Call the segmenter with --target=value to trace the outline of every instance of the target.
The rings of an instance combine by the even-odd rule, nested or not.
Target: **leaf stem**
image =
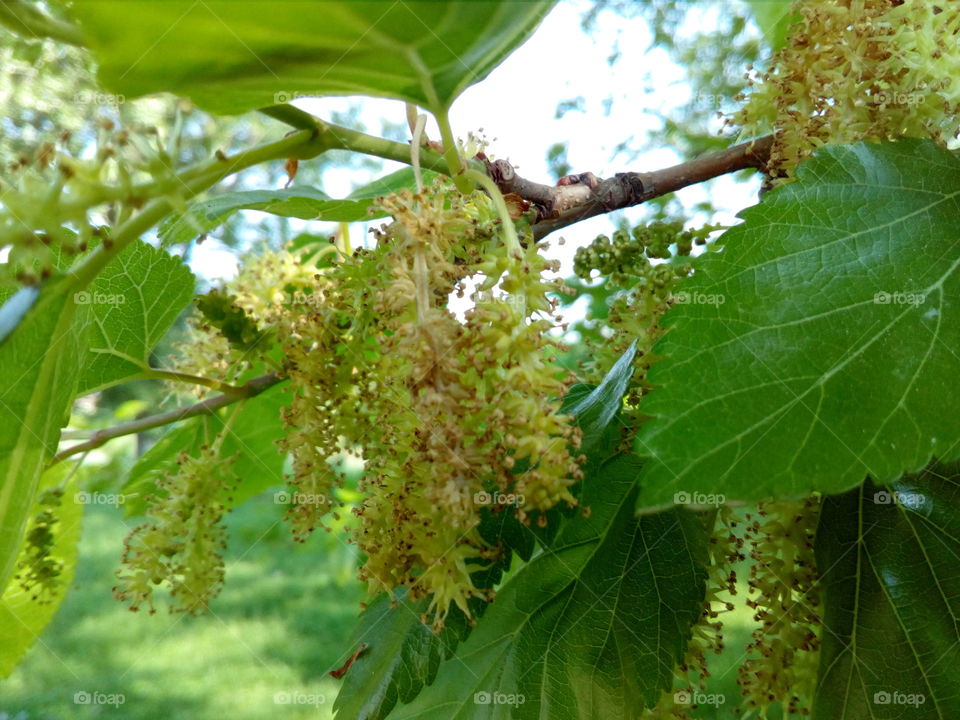
[[[330,148],[330,139],[326,134],[315,131],[300,131],[281,140],[263,145],[230,157],[222,155],[177,175],[176,179],[182,187],[173,190],[180,199],[187,199],[207,189],[225,177],[257,164],[285,157],[312,157]],[[104,267],[129,244],[164,218],[173,208],[174,201],[169,197],[160,197],[151,201],[137,214],[117,227],[111,237],[67,272],[73,286],[79,289],[89,284]]]
[[[472,190],[469,180],[464,176],[464,172],[467,168],[459,153],[449,120],[449,112],[445,109],[434,114],[439,127],[443,149],[443,156],[446,162],[450,174],[461,193],[468,193]]]
[[[252,379],[232,393],[225,393],[198,403],[186,408],[181,408],[139,419],[126,423],[97,431],[87,440],[60,451],[54,455],[47,467],[54,465],[75,454],[89,451],[101,446],[110,440],[123,436],[137,433],[181,421],[196,416],[213,414],[221,408],[256,396],[286,379],[271,373]]]
[[[168,370],[159,369],[150,367],[145,367],[142,377],[148,379],[157,379],[180,382],[198,385],[213,389],[228,395],[233,394],[238,394],[242,395],[245,392],[243,386],[237,386],[222,382],[216,379]]]

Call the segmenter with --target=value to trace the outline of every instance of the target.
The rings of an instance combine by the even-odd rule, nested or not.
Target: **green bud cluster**
[[[790,179],[798,163],[825,143],[847,144],[859,141],[883,141],[907,136],[933,139],[944,144],[960,134],[960,86],[954,78],[960,62],[960,5],[954,2],[934,3],[923,0],[805,0],[794,5],[801,18],[795,25],[785,47],[776,54],[769,70],[747,79],[753,87],[744,106],[727,120],[729,124],[740,126],[748,137],[776,132],[767,171],[773,184]]]
[[[198,614],[207,610],[210,601],[219,593],[225,579],[222,553],[226,546],[226,530],[221,521],[226,511],[221,499],[225,490],[231,489],[237,480],[231,474],[232,459],[220,457],[217,441],[213,446],[203,446],[196,457],[181,453],[177,459],[176,468],[157,483],[161,496],[152,497],[147,522],[133,529],[126,539],[117,584],[113,589],[114,596],[135,611],[147,602],[151,614],[155,612],[152,595],[157,587],[164,585],[170,590],[170,611]]]
[[[242,351],[250,350],[263,340],[263,334],[259,329],[255,320],[244,311],[231,296],[215,289],[206,294],[197,297],[195,301],[198,308],[206,320],[218,330],[227,340],[231,345]]]
[[[291,330],[291,321],[320,301],[320,296],[313,295],[320,271],[313,263],[304,260],[303,253],[265,250],[259,253],[244,257],[238,275],[223,287],[197,299],[197,311],[188,317],[186,338],[175,344],[175,353],[168,362],[169,369],[179,373],[206,376],[231,385],[239,382],[263,354],[271,350],[275,337],[286,337]],[[203,396],[210,391],[204,386],[170,382],[170,392]]]
[[[589,382],[598,383],[633,342],[637,343],[634,374],[625,401],[625,412],[636,417],[626,423],[635,428],[642,418],[639,411],[640,399],[651,389],[645,377],[655,359],[651,349],[662,333],[659,323],[660,317],[674,303],[673,292],[678,282],[691,273],[690,256],[694,247],[705,245],[710,234],[719,228],[710,225],[696,230],[684,230],[682,222],[657,222],[634,227],[630,232],[619,230],[611,238],[601,234],[591,245],[576,251],[573,271],[584,281],[600,276],[608,293],[606,318],[587,318],[599,326],[603,342],[592,350],[592,360],[584,370]]]
[[[31,593],[31,599],[41,603],[49,601],[60,585],[60,577],[63,570],[63,563],[53,555],[60,519],[57,512],[62,503],[64,491],[60,486],[43,490],[38,499],[38,503],[41,509],[32,520],[25,538],[25,545],[20,554],[15,577],[24,591]]]

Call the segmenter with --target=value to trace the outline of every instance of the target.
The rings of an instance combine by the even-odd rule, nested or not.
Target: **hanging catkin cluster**
[[[809,714],[816,682],[820,642],[820,592],[813,548],[820,503],[815,497],[799,501],[782,501],[762,503],[756,516],[747,515],[746,540],[752,562],[749,580],[747,605],[755,611],[754,620],[759,624],[747,649],[747,659],[740,667],[738,681],[748,708],[765,718],[771,705],[781,704],[784,715]]]
[[[905,136],[931,138],[944,143],[957,137],[960,130],[960,85],[955,78],[960,62],[960,3],[923,0],[808,0],[795,5],[802,19],[795,23],[786,46],[775,55],[770,69],[749,80],[753,86],[745,105],[728,120],[750,137],[776,131],[768,169],[774,183],[791,177],[797,164],[823,144],[890,140]]]
[[[117,600],[130,603],[130,609],[136,611],[145,603],[154,613],[153,594],[155,589],[163,585],[170,591],[171,610],[197,615],[206,610],[210,601],[219,593],[225,579],[222,553],[226,546],[226,530],[221,521],[226,510],[223,501],[224,494],[232,488],[236,480],[231,473],[232,460],[221,457],[217,446],[219,440],[212,446],[203,446],[195,457],[181,452],[174,468],[158,481],[159,496],[152,498],[147,521],[134,529],[126,539],[121,568],[117,573],[118,583],[112,590]]]
[[[438,627],[454,604],[469,615],[468,598],[490,595],[490,588],[476,588],[470,576],[498,552],[483,542],[476,530],[483,510],[515,512],[523,522],[559,503],[575,504],[570,489],[581,477],[577,461],[569,452],[578,445],[578,433],[558,407],[569,380],[546,360],[553,303],[546,295],[557,287],[541,278],[549,264],[534,245],[510,248],[502,239],[491,201],[480,192],[461,197],[447,181],[440,180],[422,193],[402,192],[378,201],[394,221],[376,231],[376,248],[345,257],[328,272],[317,274],[309,308],[294,317],[284,349],[294,397],[286,413],[288,435],[284,446],[293,454],[295,499],[291,514],[295,535],[303,539],[333,506],[334,489],[340,481],[327,459],[345,449],[360,449],[365,461],[355,541],[367,559],[359,574],[375,592],[406,585],[411,597],[431,596],[430,610]],[[480,274],[484,279],[462,321],[447,305],[451,296],[465,296],[465,281]]]

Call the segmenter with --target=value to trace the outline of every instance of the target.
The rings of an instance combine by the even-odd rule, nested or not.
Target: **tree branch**
[[[110,440],[123,436],[137,433],[197,416],[213,414],[221,408],[236,402],[256,396],[286,379],[271,373],[253,379],[238,388],[236,392],[226,393],[200,402],[186,408],[180,408],[97,431],[87,440],[60,451],[51,460],[48,467],[62,461],[72,455],[89,451],[98,448]]]
[[[564,177],[557,186],[543,185],[518,176],[510,163],[504,160],[486,161],[487,171],[504,194],[514,193],[535,204],[538,210],[538,221],[533,225],[534,237],[538,240],[557,230],[588,218],[620,209],[637,205],[659,196],[726,174],[748,168],[762,168],[768,160],[773,137],[767,136],[741,144],[665,169],[647,173],[631,172],[619,173],[612,178],[600,179],[590,173]]]

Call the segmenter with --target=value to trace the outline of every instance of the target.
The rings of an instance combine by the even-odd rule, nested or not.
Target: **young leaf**
[[[343,684],[333,707],[340,717],[348,717],[354,720],[384,720],[398,701],[410,702],[424,687],[433,681],[442,659],[450,656],[467,628],[465,623],[447,627],[437,635],[420,620],[430,602],[426,599],[413,603],[406,598],[403,588],[396,592],[396,603],[385,592],[372,600],[362,615],[346,649],[351,650],[365,642],[370,648],[357,659],[343,679]]]
[[[160,225],[158,233],[164,245],[187,242],[199,235],[209,232],[223,223],[233,214],[241,210],[256,210],[286,217],[337,222],[353,222],[382,217],[384,213],[370,214],[370,210],[376,197],[416,186],[412,168],[404,168],[358,188],[343,200],[333,199],[317,189],[309,187],[296,187],[288,189],[241,191],[223,194],[192,204],[188,214],[173,216]],[[423,170],[424,183],[430,182],[438,174],[429,170]]]
[[[90,347],[79,383],[78,394],[85,394],[139,375],[146,364],[150,353],[194,294],[194,275],[179,259],[138,240],[120,253],[95,280],[89,290],[75,293],[76,302],[90,305],[93,321],[89,339]]]
[[[553,3],[484,1],[428,2],[413,0],[406,2],[255,1],[242,3],[212,0],[200,4],[184,0],[115,2],[99,0],[73,4],[69,9],[82,24],[89,43],[99,60],[99,79],[110,91],[133,97],[165,90],[189,97],[199,106],[214,113],[231,114],[283,103],[304,95],[367,95],[398,98],[436,111],[445,109],[466,87],[482,79],[531,34]]]
[[[4,638],[0,646],[0,678],[7,677],[53,617],[63,600],[70,585],[76,565],[77,551],[84,505],[76,500],[76,480],[67,482],[61,502],[56,511],[57,522],[49,555],[61,564],[54,591],[40,602],[32,599],[32,595],[15,581],[9,584],[0,598],[0,637]],[[41,489],[59,485],[72,467],[68,464],[60,464],[46,472],[41,482]],[[35,502],[32,509],[34,515],[40,508]]]
[[[25,313],[14,331],[0,342],[0,593],[6,587],[13,570],[30,509],[36,495],[39,478],[46,462],[56,450],[60,429],[65,422],[74,397],[82,356],[86,349],[84,338],[87,322],[87,307],[74,302],[71,285],[61,277],[46,284],[30,309]]]
[[[637,717],[644,707],[650,707],[672,683],[674,668],[685,652],[692,625],[699,616],[704,598],[706,533],[696,514],[677,510],[640,518],[634,516],[636,458],[623,456],[611,460],[585,480],[583,504],[591,508],[590,517],[578,516],[565,522],[551,548],[523,567],[500,588],[493,604],[452,659],[442,664],[435,682],[407,706],[396,708],[390,719],[439,718],[454,720],[501,718],[610,718]]]
[[[647,399],[643,410],[654,417],[637,437],[637,453],[651,457],[641,477],[641,507],[671,503],[676,492],[718,493],[730,500],[752,501],[768,497],[802,497],[814,491],[838,493],[858,485],[867,474],[884,483],[924,466],[932,456],[954,459],[960,447],[960,354],[960,243],[960,158],[928,141],[906,140],[896,143],[825,147],[799,169],[796,181],[768,194],[761,204],[742,212],[745,222],[723,235],[724,251],[706,254],[696,265],[694,276],[680,286],[683,300],[666,314],[664,323],[669,329],[654,350],[666,358],[651,369],[650,380],[657,388]]]
[[[633,362],[636,352],[636,343],[631,343],[628,349],[616,362],[604,377],[599,386],[577,385],[571,388],[564,400],[561,412],[574,414],[583,434],[582,449],[586,454],[594,451],[608,439],[611,430],[615,431],[617,427],[614,421],[622,407],[622,400],[633,372]]]
[[[868,482],[856,489],[824,500],[815,544],[823,588],[824,626],[814,717],[832,720],[940,719],[960,717],[960,689],[955,674],[960,661],[960,629],[955,621],[960,612],[960,464],[936,465],[916,476],[908,476],[884,488]]]

